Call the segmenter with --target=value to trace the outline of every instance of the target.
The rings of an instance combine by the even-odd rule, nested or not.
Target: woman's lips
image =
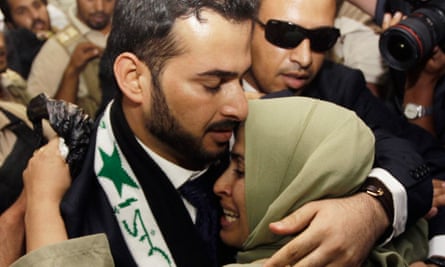
[[[222,227],[226,227],[237,221],[239,218],[239,214],[238,214],[233,211],[227,209],[223,209],[223,215],[221,218],[221,225]]]

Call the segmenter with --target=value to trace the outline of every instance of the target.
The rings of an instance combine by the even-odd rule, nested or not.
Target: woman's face
[[[231,152],[231,160],[228,169],[219,177],[214,186],[214,193],[220,197],[220,203],[223,209],[223,215],[221,219],[221,226],[220,235],[223,242],[228,245],[235,247],[240,248],[249,235],[249,233],[245,203],[245,183],[244,176],[245,168],[244,157],[245,151],[244,146],[244,126],[240,126],[236,136],[236,141]]]

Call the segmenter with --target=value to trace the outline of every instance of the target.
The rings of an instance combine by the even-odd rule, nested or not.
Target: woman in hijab
[[[239,248],[236,261],[242,265],[261,266],[263,262],[293,237],[275,235],[269,229],[269,224],[282,218],[291,213],[309,201],[335,197],[347,196],[355,192],[365,180],[372,167],[374,152],[374,138],[372,133],[364,123],[352,112],[330,103],[302,97],[292,97],[263,100],[253,100],[249,102],[249,114],[247,120],[237,131],[236,140],[231,152],[231,162],[229,167],[217,181],[213,189],[219,197],[224,213],[221,219],[222,228],[219,235],[226,244]],[[427,256],[428,243],[425,223],[421,222],[396,240],[385,246],[373,250],[365,266],[407,266],[412,262],[423,259]]]

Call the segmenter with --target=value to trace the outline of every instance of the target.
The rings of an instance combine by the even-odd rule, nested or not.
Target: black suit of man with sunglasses
[[[370,174],[370,178],[361,192],[347,198],[318,201],[304,207],[288,218],[300,228],[289,229],[272,224],[271,228],[275,233],[289,234],[293,231],[300,232],[298,236],[278,253],[290,254],[291,247],[299,247],[298,252],[291,254],[298,266],[359,266],[367,256],[372,246],[392,234],[397,235],[405,230],[405,226],[411,224],[428,212],[431,206],[432,192],[431,177],[443,171],[444,150],[434,146],[433,141],[423,132],[394,117],[368,90],[362,73],[325,60],[325,52],[332,47],[338,37],[338,31],[333,27],[335,14],[335,1],[323,0],[262,0],[257,14],[252,41],[252,67],[245,77],[244,89],[254,89],[263,93],[270,93],[274,96],[299,95],[318,98],[339,104],[353,110],[373,129],[376,136],[376,154],[375,167]],[[283,263],[272,257],[265,266],[279,266]],[[335,151],[332,156],[334,157],[342,151]]]

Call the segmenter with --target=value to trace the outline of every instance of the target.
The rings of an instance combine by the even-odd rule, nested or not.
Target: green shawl
[[[283,98],[255,100],[249,101],[249,113],[245,126],[245,184],[246,204],[250,233],[237,257],[238,263],[249,263],[260,259],[267,258],[292,239],[292,237],[273,235],[268,228],[269,223],[279,220],[309,201],[350,195],[357,190],[370,172],[374,158],[374,137],[372,132],[353,112],[331,103],[304,97]],[[378,252],[376,262],[381,262]]]

